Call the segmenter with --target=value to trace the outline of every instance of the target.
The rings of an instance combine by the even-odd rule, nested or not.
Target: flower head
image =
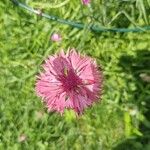
[[[90,2],[90,0],[82,0],[82,2],[84,5],[88,5]]]
[[[51,37],[51,40],[55,42],[58,42],[62,40],[61,35],[57,34],[58,33],[53,33]]]
[[[44,72],[39,75],[37,79],[36,86],[36,91],[38,96],[42,97],[43,101],[45,102],[47,106],[49,111],[57,111],[61,113],[62,114],[63,113],[65,108],[72,109],[78,114],[82,114],[83,110],[87,107],[91,105],[98,100],[101,93],[102,83],[102,75],[101,71],[98,70],[96,63],[93,59],[86,56],[82,56],[75,51],[75,49],[71,49],[73,50],[70,50],[65,54],[63,50],[58,55],[50,56],[49,57],[45,62],[43,66],[44,70]]]

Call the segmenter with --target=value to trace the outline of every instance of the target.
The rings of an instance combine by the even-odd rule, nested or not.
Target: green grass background
[[[149,115],[150,107],[149,103],[150,97],[150,81],[147,79],[150,74],[150,32],[120,34],[116,33],[101,33],[97,34],[91,32],[86,29],[80,30],[38,17],[13,5],[10,0],[1,0],[0,3],[0,150],[16,150],[20,149],[31,150],[54,150],[58,149],[67,150],[143,150],[150,150],[150,119]],[[83,116],[76,118],[73,112],[69,111],[65,111],[63,117],[56,113],[51,113],[46,110],[40,99],[35,95],[35,84],[36,76],[39,72],[44,59],[49,55],[53,54],[63,48],[66,50],[70,47],[77,48],[79,52],[90,56],[96,58],[97,62],[102,68],[104,75],[104,86],[102,99],[100,103],[94,105],[90,108],[86,110]],[[72,0],[66,0],[61,3],[58,0],[54,1],[42,0],[44,1],[25,1],[35,8],[43,8],[45,12],[62,17],[62,18],[85,22],[87,25],[93,22],[98,25],[103,25],[109,27],[131,27],[136,24],[139,25],[148,25],[150,16],[149,9],[149,0],[145,1],[123,1],[119,2],[110,0],[108,2],[99,0],[93,1],[90,9],[81,5],[80,1]],[[50,36],[54,32],[60,33],[64,39],[59,43],[55,43],[50,40]],[[21,135],[25,135],[26,139],[22,142],[18,141]],[[121,13],[122,10],[132,15],[129,17]],[[121,14],[116,19],[112,20],[119,12]],[[147,74],[143,78],[142,74]]]

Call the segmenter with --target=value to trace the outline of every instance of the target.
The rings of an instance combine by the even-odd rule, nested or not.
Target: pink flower
[[[71,50],[70,50],[65,54],[63,50],[58,55],[50,56],[49,57],[45,62],[43,66],[44,70],[38,77],[37,79],[36,86],[36,92],[38,96],[42,97],[43,101],[45,102],[47,106],[49,111],[57,111],[61,113],[62,114],[63,113],[65,108],[72,109],[78,114],[82,114],[83,110],[87,107],[91,105],[99,99],[101,94],[102,84],[102,72],[98,70],[96,63],[93,59],[86,56],[82,56],[73,49]]]
[[[90,0],[82,0],[82,2],[84,5],[88,5],[90,2]]]
[[[57,42],[58,42],[62,40],[61,36],[59,34],[55,33],[53,35],[52,33],[51,40]]]

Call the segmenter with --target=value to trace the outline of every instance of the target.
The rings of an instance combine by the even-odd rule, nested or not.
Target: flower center
[[[81,80],[75,73],[72,69],[69,70],[65,68],[64,70],[64,74],[61,78],[61,80],[63,87],[65,91],[75,90],[77,87],[81,82]]]

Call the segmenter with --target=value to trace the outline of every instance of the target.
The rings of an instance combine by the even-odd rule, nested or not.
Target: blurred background
[[[88,26],[81,30],[77,29],[59,23],[42,18],[16,6],[9,0],[1,0],[0,3],[0,149],[3,150],[33,150],[45,150],[49,149],[54,150],[60,149],[65,150],[143,150],[150,150],[150,56],[150,31],[135,33],[117,33],[111,32],[95,33],[88,30],[89,25],[94,24],[99,26],[125,28],[130,28],[150,25],[150,0],[91,0],[90,6],[82,5],[81,0],[67,0],[63,1],[57,0],[44,0],[40,1],[36,0],[19,0],[22,2],[51,15],[59,16],[61,18],[82,22]],[[80,52],[96,59],[103,71],[104,77],[104,84],[103,95],[100,102],[85,111],[83,115],[77,118],[73,111],[65,111],[63,117],[56,113],[47,112],[47,110],[35,93],[35,87],[36,75],[40,72],[42,64],[45,58],[63,48],[66,50],[73,47]],[[62,37],[62,42],[53,42],[50,37],[54,33],[59,33]]]

